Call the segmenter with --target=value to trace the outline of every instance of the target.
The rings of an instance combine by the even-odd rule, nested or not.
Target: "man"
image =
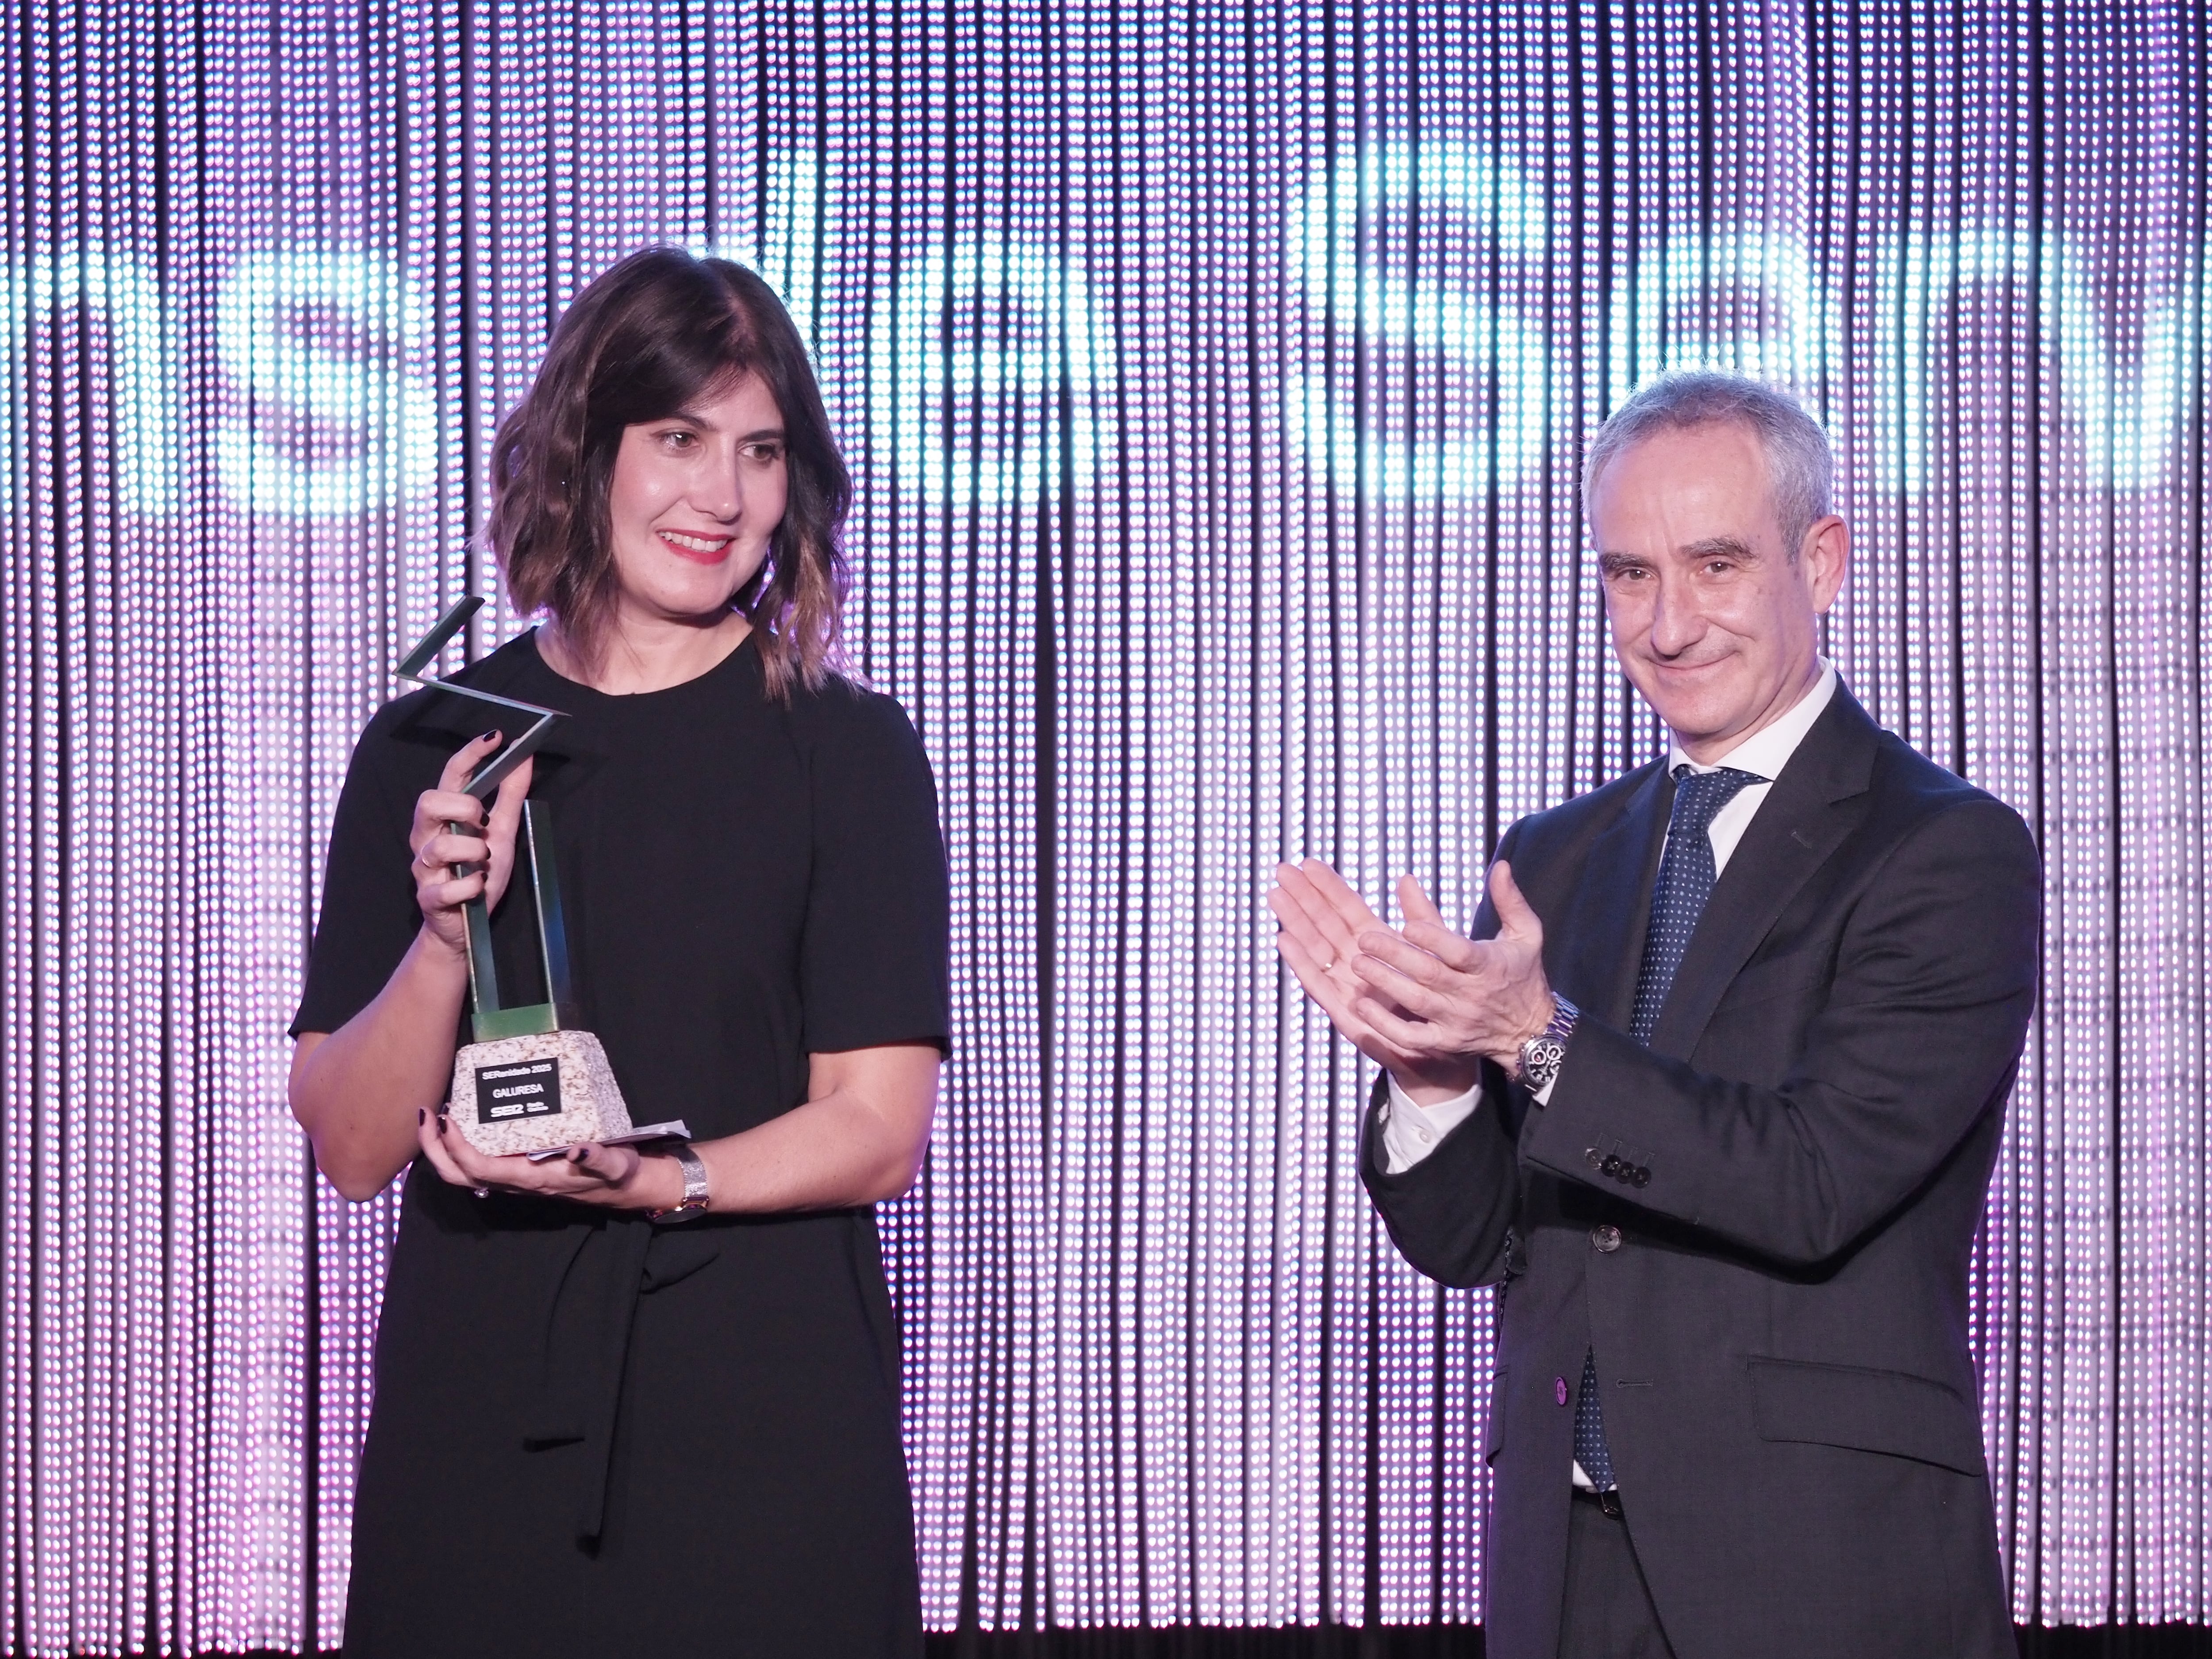
[[[1486,1452],[1495,1478],[1487,1541],[1488,1651],[1497,1659],[1674,1654],[1683,1659],[2013,1655],[1967,1340],[1968,1261],[2036,987],[2039,866],[2022,820],[1875,726],[1818,655],[1818,623],[1843,586],[1850,550],[1820,429],[1786,396],[1727,375],[1673,376],[1638,392],[1598,431],[1587,458],[1583,494],[1617,656],[1673,734],[1668,757],[1510,829],[1469,940],[1453,933],[1410,878],[1398,887],[1407,925],[1391,931],[1323,864],[1282,867],[1273,897],[1282,956],[1340,1031],[1385,1068],[1360,1146],[1362,1176],[1404,1255],[1447,1285],[1497,1284],[1498,1346]]]

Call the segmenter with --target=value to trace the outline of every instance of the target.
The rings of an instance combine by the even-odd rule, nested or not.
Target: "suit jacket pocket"
[[[1502,1443],[1503,1423],[1510,1370],[1501,1368],[1493,1373],[1483,1443],[1483,1459],[1486,1466],[1494,1464]]]
[[[1939,1382],[1909,1373],[1752,1356],[1748,1361],[1757,1431],[1764,1440],[1813,1443],[1908,1457],[1979,1477],[1987,1472],[1978,1419],[1972,1407],[1956,1391]]]

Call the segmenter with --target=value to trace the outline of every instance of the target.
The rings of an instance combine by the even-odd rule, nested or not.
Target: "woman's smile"
[[[657,532],[663,544],[680,557],[702,564],[714,565],[721,563],[728,557],[736,538],[732,536],[723,532],[680,531],[664,528]]]

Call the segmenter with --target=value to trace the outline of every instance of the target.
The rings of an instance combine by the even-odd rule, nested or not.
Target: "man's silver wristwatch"
[[[1524,1042],[1518,1048],[1516,1081],[1532,1094],[1540,1092],[1555,1079],[1564,1060],[1566,1048],[1580,1017],[1580,1011],[1571,1002],[1554,991],[1551,1019],[1539,1033]]]
[[[649,1219],[656,1223],[675,1223],[687,1221],[707,1212],[709,1195],[706,1165],[689,1142],[673,1142],[672,1153],[684,1175],[684,1188],[682,1198],[672,1206],[648,1212]]]

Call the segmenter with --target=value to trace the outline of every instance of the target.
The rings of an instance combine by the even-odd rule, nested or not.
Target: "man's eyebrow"
[[[1722,536],[1705,538],[1683,545],[1676,550],[1684,557],[1692,561],[1726,556],[1741,562],[1756,562],[1759,556],[1756,550],[1745,542],[1732,537]]]

